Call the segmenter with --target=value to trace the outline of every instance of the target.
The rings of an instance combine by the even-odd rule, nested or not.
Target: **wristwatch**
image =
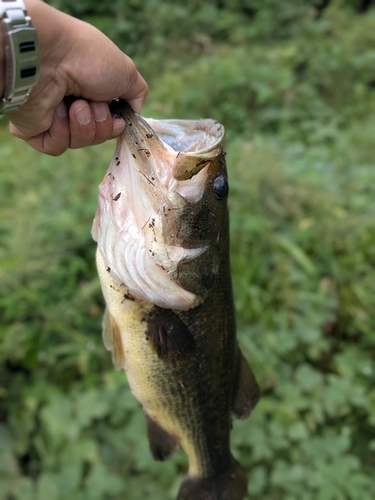
[[[3,47],[5,85],[4,93],[0,101],[0,114],[9,113],[15,111],[23,105],[27,101],[32,86],[38,82],[39,75],[40,57],[36,29],[32,27],[31,19],[22,0],[0,0],[0,17]]]

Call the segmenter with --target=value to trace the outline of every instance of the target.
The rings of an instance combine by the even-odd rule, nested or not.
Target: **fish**
[[[146,119],[137,113],[124,101],[118,100],[111,104],[111,113],[125,119],[126,128],[118,140],[115,155],[99,188],[99,202],[92,229],[93,239],[97,242],[96,263],[106,307],[103,320],[103,339],[106,349],[111,352],[114,368],[125,371],[133,395],[143,406],[151,455],[157,460],[167,460],[180,445],[188,457],[189,469],[179,488],[177,500],[243,500],[247,494],[247,479],[245,471],[231,453],[230,438],[233,417],[243,419],[249,416],[260,397],[259,385],[237,342],[229,253],[228,177],[223,149],[224,126],[212,119],[186,120],[166,120]]]

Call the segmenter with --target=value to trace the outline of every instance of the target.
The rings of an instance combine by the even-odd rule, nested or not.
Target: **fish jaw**
[[[125,131],[118,141],[115,156],[99,189],[99,205],[93,226],[92,233],[110,275],[120,285],[124,285],[134,298],[166,308],[185,310],[195,307],[205,299],[206,290],[201,286],[189,286],[188,280],[179,280],[181,267],[192,269],[190,264],[205,255],[204,261],[210,261],[211,242],[201,237],[192,242],[190,235],[184,233],[181,215],[203,202],[213,176],[212,170],[222,156],[221,144],[224,134],[223,127],[212,120],[189,121],[185,120],[150,120],[151,125],[127,106],[122,113],[127,125]],[[174,146],[186,149],[180,152],[161,139],[159,135],[165,138],[169,136],[175,139],[168,139]],[[189,277],[196,281],[195,273],[189,272]],[[185,131],[188,138],[184,142],[182,137]]]

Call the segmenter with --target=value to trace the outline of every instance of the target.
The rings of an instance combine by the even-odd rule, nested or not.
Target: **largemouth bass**
[[[125,119],[127,126],[117,145],[115,156],[99,188],[99,204],[92,231],[93,237],[97,242],[97,267],[106,304],[103,326],[104,345],[111,352],[115,368],[125,370],[133,394],[144,407],[151,453],[156,460],[163,460],[171,456],[180,443],[188,457],[189,469],[178,493],[177,500],[242,500],[246,496],[247,482],[244,470],[231,454],[230,447],[231,416],[246,418],[259,399],[259,388],[251,370],[237,345],[229,259],[229,224],[227,204],[228,186],[225,157],[222,148],[224,127],[213,120],[145,120],[121,100],[112,111]]]

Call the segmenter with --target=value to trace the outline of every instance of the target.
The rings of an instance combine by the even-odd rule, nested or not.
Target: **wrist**
[[[16,0],[12,2],[8,0],[0,1],[0,113],[11,113],[17,110],[25,104],[32,88],[34,95],[44,88],[49,81],[54,81],[55,87],[61,90],[65,89],[68,78],[62,70],[62,61],[71,43],[72,36],[66,36],[66,29],[75,20],[39,0]],[[40,85],[37,85],[40,68],[42,68]]]
[[[16,111],[25,104],[30,93],[31,88],[37,84],[39,76],[40,61],[37,36],[36,31],[32,24],[23,0],[0,0],[0,14],[2,58],[1,57],[2,66],[0,104],[0,114],[6,114]]]
[[[37,31],[40,51],[41,63],[41,70],[40,85],[48,85],[49,82],[54,81],[56,93],[59,88],[58,93],[64,92],[63,96],[71,93],[69,88],[70,84],[70,78],[65,63],[68,54],[77,50],[76,42],[81,30],[81,25],[87,24],[58,10],[40,0],[23,0],[32,19],[33,25]]]

